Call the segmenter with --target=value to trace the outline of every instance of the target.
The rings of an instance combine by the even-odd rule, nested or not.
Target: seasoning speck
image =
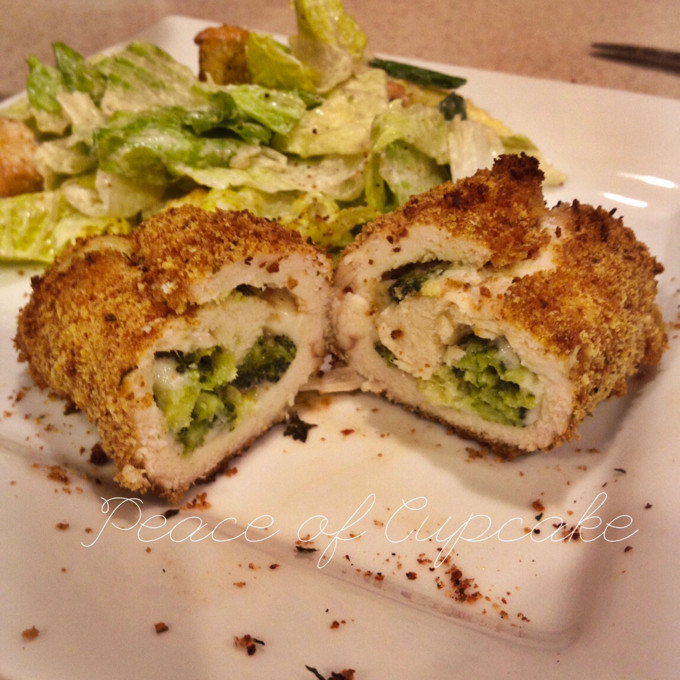
[[[247,634],[241,637],[234,636],[235,646],[245,648],[248,655],[251,656],[257,651],[257,645],[265,646],[263,645],[266,644],[262,640],[255,638],[249,634]]]
[[[39,636],[40,632],[35,626],[30,627],[32,628],[28,628],[22,631],[22,638],[27,641],[35,640]]]

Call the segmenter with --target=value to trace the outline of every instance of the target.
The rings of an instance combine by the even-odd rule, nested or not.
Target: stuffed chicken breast
[[[602,400],[625,391],[627,378],[643,364],[657,365],[666,346],[665,327],[656,301],[656,277],[663,269],[629,229],[605,210],[575,203],[547,209],[541,190],[542,175],[535,160],[525,156],[500,156],[493,167],[457,183],[446,183],[410,200],[404,207],[372,223],[344,253],[338,264],[334,283],[333,324],[338,351],[364,379],[363,387],[454,427],[459,433],[480,440],[499,453],[509,455],[553,447],[575,436],[578,423]]]
[[[32,298],[20,313],[15,343],[35,382],[68,398],[97,425],[103,447],[118,468],[117,482],[138,492],[154,491],[174,500],[197,481],[208,478],[270,426],[284,418],[299,389],[322,362],[326,349],[330,269],[327,256],[288,229],[242,212],[206,212],[187,205],[156,214],[131,235],[96,237],[72,247],[43,275],[32,280]]]

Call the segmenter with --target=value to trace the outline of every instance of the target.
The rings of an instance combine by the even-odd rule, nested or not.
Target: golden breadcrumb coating
[[[19,120],[4,117],[0,117],[0,197],[7,197],[30,192],[41,191],[43,187],[43,178],[38,169],[34,159],[37,146],[33,133],[27,125]]]
[[[498,268],[534,256],[549,240],[549,236],[536,228],[538,219],[547,212],[541,189],[543,175],[536,162],[525,162],[526,156],[506,155],[500,157],[492,169],[478,171],[474,176],[455,182],[445,182],[422,194],[413,197],[400,209],[380,217],[363,230],[355,242],[348,247],[345,252],[359,248],[366,239],[374,234],[383,235],[397,249],[400,240],[408,235],[409,225],[417,222],[435,224],[446,230],[452,237],[460,237],[491,250],[490,264]]]
[[[69,262],[66,267],[55,266],[44,275],[32,279],[33,296],[20,314],[16,342],[20,361],[28,361],[28,371],[38,386],[49,389],[68,399],[102,429],[103,448],[111,456],[123,449],[115,439],[123,441],[130,435],[126,428],[129,418],[118,418],[125,404],[120,398],[126,374],[135,367],[138,354],[155,341],[162,327],[158,322],[169,314],[169,308],[149,295],[142,269],[134,264],[125,250],[109,247],[103,247],[80,255],[74,248],[65,255]],[[131,400],[130,409],[136,408],[137,404]]]
[[[571,370],[571,377],[576,389],[573,422],[577,423],[601,401],[611,395],[625,394],[628,378],[636,373],[642,365],[657,366],[667,346],[667,329],[656,301],[657,289],[656,276],[663,272],[663,267],[650,253],[646,245],[637,240],[633,231],[602,208],[575,203],[559,205],[550,212],[556,223],[556,268],[524,277],[512,284],[505,293],[500,313],[503,319],[531,329],[533,335],[554,354],[564,356],[576,353],[576,360]]]
[[[144,228],[133,232],[139,255],[143,260],[147,275],[146,280],[158,296],[176,312],[181,312],[194,301],[188,295],[193,285],[226,264],[262,255],[277,256],[279,260],[294,253],[314,257],[321,270],[326,270],[327,261],[318,248],[304,241],[298,233],[262,218],[256,218],[247,211],[235,212],[221,211],[206,213],[189,205],[163,211],[145,222]],[[276,263],[270,263],[267,267],[276,268]]]

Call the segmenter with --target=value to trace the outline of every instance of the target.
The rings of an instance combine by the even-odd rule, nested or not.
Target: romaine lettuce
[[[137,41],[132,43],[122,50],[93,61],[106,79],[106,87],[101,102],[101,109],[107,116],[119,111],[133,112],[144,111],[154,108],[175,106],[190,109],[198,108],[206,104],[210,90],[208,86],[198,80],[190,68],[176,61],[162,49],[146,42]]]
[[[300,233],[305,239],[309,239],[334,253],[339,253],[342,248],[352,242],[356,235],[363,225],[378,216],[378,212],[364,204],[355,205],[338,202],[323,193],[308,191],[282,191],[270,193],[246,186],[229,189],[218,189],[195,191],[176,202],[189,202],[206,210],[224,209],[229,210],[248,210],[254,214],[269,219],[275,219],[284,225]]]
[[[63,43],[54,43],[55,67],[30,56],[26,99],[4,113],[26,120],[38,133],[37,165],[44,178],[46,193],[0,201],[1,257],[47,261],[68,241],[100,230],[127,229],[178,196],[203,187],[206,204],[244,206],[261,216],[280,219],[324,247],[335,249],[347,244],[363,223],[447,179],[469,175],[501,153],[525,151],[539,157],[551,183],[564,180],[526,137],[517,134],[466,99],[443,113],[439,104],[449,91],[465,81],[407,65],[406,76],[425,85],[400,80],[402,90],[389,88],[388,78],[404,76],[404,64],[364,59],[366,37],[338,0],[294,0],[298,31],[286,46],[270,36],[250,32],[246,49],[251,83],[224,85],[199,80],[193,71],[156,46],[137,40],[121,50],[87,59]],[[201,200],[195,191],[188,200]]]
[[[315,91],[315,74],[311,67],[303,63],[294,55],[289,47],[277,41],[271,36],[250,32],[247,47],[247,58],[248,68],[253,82],[267,88]]]
[[[295,5],[298,33],[290,39],[293,53],[299,60],[314,70],[317,91],[327,92],[350,77],[360,64],[367,41],[366,37],[354,20],[347,14],[340,0],[295,0]]]
[[[127,233],[130,229],[129,221],[108,216],[101,218],[88,217],[73,208],[66,200],[61,191],[46,191],[37,193],[30,193],[0,200],[0,260],[9,261],[27,261],[49,263],[64,247],[78,238],[103,233]]]
[[[367,174],[367,200],[369,204],[383,211],[392,209],[404,203],[410,196],[426,190],[448,179],[448,123],[437,109],[418,104],[406,108],[397,99],[375,119],[372,133],[371,164]]]
[[[307,112],[288,135],[275,137],[274,145],[279,150],[305,157],[333,154],[350,155],[369,152],[371,145],[371,131],[375,120],[388,106],[386,78],[382,71],[371,69],[349,79],[329,93],[321,105]]]
[[[364,170],[365,160],[363,155],[349,156],[330,155],[304,159],[287,156],[268,147],[261,147],[257,153],[249,157],[246,164],[241,165],[234,161],[231,167],[202,167],[178,165],[176,169],[202,186],[220,189],[240,187],[250,187],[269,193],[300,191],[325,194],[334,200],[347,202],[359,200],[364,187]]]
[[[389,144],[384,150],[380,158],[380,176],[385,180],[393,200],[383,207],[383,211],[403,204],[412,196],[424,192],[445,181],[449,178],[448,171],[445,166],[438,165],[432,158],[406,142],[396,141]]]
[[[229,137],[198,136],[187,126],[183,124],[184,110],[180,108],[171,108],[137,114],[124,112],[116,113],[106,125],[96,130],[94,139],[99,167],[104,170],[133,180],[144,179],[147,183],[165,186],[175,177],[181,174],[180,167],[202,168],[216,166],[227,166],[240,144],[239,140]]]

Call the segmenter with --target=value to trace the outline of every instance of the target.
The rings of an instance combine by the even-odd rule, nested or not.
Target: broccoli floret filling
[[[530,412],[537,404],[535,377],[528,369],[520,365],[508,366],[497,342],[470,334],[457,343],[465,353],[461,358],[449,366],[443,366],[428,380],[419,381],[419,389],[434,403],[474,411],[486,420],[518,427],[525,426]]]
[[[233,384],[240,389],[247,389],[263,382],[277,382],[285,372],[296,356],[296,347],[292,340],[284,335],[273,335],[263,334],[256,342],[249,351],[238,368],[237,375]]]
[[[521,366],[506,341],[484,339],[469,333],[457,344],[464,352],[461,358],[449,365],[442,365],[430,379],[417,379],[418,388],[432,404],[474,412],[487,421],[496,422],[522,428],[528,424],[531,411],[538,405],[539,386],[535,376],[527,367]],[[393,353],[378,342],[375,349],[390,366],[394,366],[396,359]],[[509,366],[506,360],[510,355],[514,359]],[[501,348],[503,342],[507,347]]]
[[[234,429],[245,412],[255,399],[256,386],[266,382],[275,383],[280,379],[295,358],[296,347],[291,339],[283,335],[262,334],[237,367],[233,354],[227,349],[217,346],[186,353],[177,350],[155,353],[153,399],[164,414],[168,428],[182,445],[185,454],[190,453],[203,443],[208,433],[215,427]]]
[[[450,263],[437,260],[427,262],[410,264],[389,273],[388,277],[396,280],[389,286],[388,291],[389,296],[392,301],[397,303],[401,302],[404,298],[415,293],[420,292],[426,282],[440,276],[450,267]]]

